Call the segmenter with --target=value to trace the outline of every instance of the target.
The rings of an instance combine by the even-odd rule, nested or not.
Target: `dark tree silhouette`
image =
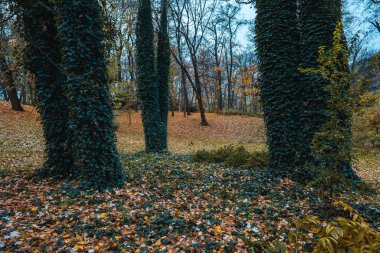
[[[297,0],[286,1],[278,0],[271,1],[257,0],[256,3],[257,10],[256,29],[259,65],[261,92],[267,130],[269,148],[270,166],[274,173],[282,175],[286,175],[295,171],[293,171],[301,162],[298,158],[302,152],[302,143],[301,124],[302,106],[299,94],[300,85],[298,72],[299,50],[299,35],[297,27]]]
[[[42,0],[38,2],[31,0],[24,0],[19,2],[22,14],[25,39],[27,43],[26,54],[26,61],[28,69],[35,75],[36,93],[38,101],[38,108],[41,116],[44,132],[47,157],[44,165],[44,169],[49,175],[65,177],[71,175],[72,159],[67,147],[67,137],[70,135],[68,131],[68,106],[67,100],[63,92],[63,73],[59,66],[60,58],[60,45],[56,39],[57,35],[56,27],[54,21],[55,17],[52,11],[51,1],[46,0]]]
[[[73,173],[75,177],[97,187],[103,187],[119,185],[123,182],[124,175],[115,144],[116,140],[113,125],[113,114],[109,90],[104,48],[104,36],[101,14],[101,8],[97,0],[61,0],[57,2],[58,16],[58,33],[61,40],[63,65],[65,74],[64,87],[66,92],[69,115],[68,125],[70,130],[69,139],[70,150],[74,160],[74,166]]]
[[[159,81],[157,80],[157,76],[155,62],[155,51],[153,42],[154,36],[151,2],[150,0],[140,0],[139,2],[137,26],[136,29],[136,40],[137,54],[136,58],[137,68],[137,75],[138,91],[141,102],[142,112],[142,117],[145,137],[146,151],[149,152],[161,152],[164,148],[162,141],[163,132],[161,116],[160,115],[159,90]]]
[[[162,124],[162,130],[161,141],[162,149],[167,149],[168,127],[168,120],[169,98],[169,82],[170,60],[170,45],[168,33],[168,20],[167,13],[168,11],[167,0],[161,0],[161,15],[159,31],[158,35],[157,52],[157,72],[159,84],[159,98],[160,112]]]

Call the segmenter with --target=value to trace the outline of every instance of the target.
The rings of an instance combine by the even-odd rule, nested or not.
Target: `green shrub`
[[[229,156],[226,157],[226,163],[233,166],[243,166],[247,164],[249,159],[250,159],[251,154],[243,147],[241,145],[240,147],[232,148],[230,154],[229,152]]]
[[[367,222],[362,218],[358,212],[348,205],[341,202],[335,201],[334,205],[341,209],[348,212],[351,218],[349,219],[339,217],[330,222],[321,221],[317,216],[311,216],[296,222],[296,230],[288,235],[289,246],[282,243],[274,242],[279,246],[273,247],[268,246],[266,252],[299,252],[299,246],[306,243],[313,246],[313,253],[339,253],[350,252],[354,253],[373,252],[380,252],[380,233],[371,228]],[[285,251],[279,251],[280,247],[283,250],[285,246]]]
[[[200,150],[196,152],[192,157],[192,161],[197,162],[203,162],[210,161],[211,159],[211,157],[210,152],[209,152],[205,150]]]
[[[231,166],[238,166],[250,168],[263,168],[268,166],[268,158],[266,152],[256,152],[252,153],[248,152],[245,148],[241,146],[236,147],[229,145],[231,146],[225,146],[219,149],[211,151],[201,150],[197,151],[192,157],[192,161],[197,162],[210,162],[221,163],[223,162]]]
[[[252,167],[265,168],[269,166],[268,156],[267,152],[266,152],[260,151],[262,152],[257,152],[251,153],[247,161],[247,165],[248,167]]]

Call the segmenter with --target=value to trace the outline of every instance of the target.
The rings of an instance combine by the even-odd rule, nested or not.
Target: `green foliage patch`
[[[269,163],[268,160],[268,156],[266,152],[257,152],[251,153],[247,151],[244,147],[240,146],[236,147],[232,146],[226,146],[216,150],[211,151],[201,150],[197,151],[192,157],[192,161],[197,162],[210,162],[221,163],[223,162],[231,166],[240,166],[250,168],[267,168]]]

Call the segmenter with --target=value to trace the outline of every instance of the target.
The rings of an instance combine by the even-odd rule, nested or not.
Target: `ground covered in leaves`
[[[331,210],[324,210],[320,208],[323,204],[317,189],[302,187],[288,180],[270,179],[261,171],[225,167],[220,164],[192,164],[187,156],[171,155],[159,156],[129,155],[123,157],[129,180],[124,188],[111,191],[101,192],[83,190],[75,183],[32,180],[25,176],[5,176],[0,184],[0,232],[0,247],[10,251],[40,251],[55,252],[59,250],[98,251],[162,252],[199,251],[245,252],[257,242],[269,242],[273,240],[286,240],[287,235],[294,225],[294,221],[307,215],[317,215],[328,220],[332,215]],[[360,210],[374,227],[380,227],[378,199],[374,195],[362,196],[357,193],[345,193],[340,199]]]
[[[59,182],[37,179],[30,174],[41,164],[43,156],[43,141],[37,113],[30,106],[25,113],[12,113],[7,106],[0,103],[0,252],[107,252],[111,251],[128,252],[247,252],[259,243],[269,243],[274,240],[287,241],[287,235],[294,227],[294,222],[308,215],[316,215],[327,221],[340,214],[324,207],[319,189],[302,186],[291,181],[269,177],[264,170],[257,170],[227,167],[222,164],[203,164],[191,162],[188,155],[184,155],[200,148],[212,149],[231,143],[240,144],[250,149],[263,145],[262,119],[210,115],[211,128],[198,128],[198,118],[183,119],[181,115],[171,118],[170,148],[174,154],[158,156],[135,152],[142,149],[138,114],[133,114],[131,126],[125,112],[119,115],[118,145],[128,177],[125,187],[105,192],[85,190],[75,182]],[[359,210],[375,230],[380,230],[380,205],[378,192],[375,188],[372,192],[350,191],[344,192],[337,198]],[[359,151],[356,166],[359,175],[376,188],[380,177],[375,165],[379,163],[377,150]],[[244,126],[239,127],[239,119],[244,120]],[[303,252],[309,252],[306,245]]]

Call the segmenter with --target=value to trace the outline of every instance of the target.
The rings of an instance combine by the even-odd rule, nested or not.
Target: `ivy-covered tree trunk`
[[[124,175],[115,144],[116,140],[113,124],[113,111],[111,105],[110,93],[107,81],[107,74],[104,47],[105,38],[101,15],[101,8],[97,0],[58,0],[57,4],[58,14],[58,32],[62,45],[62,62],[65,75],[64,88],[67,95],[67,101],[69,112],[70,150],[74,160],[74,173],[77,178],[93,186],[100,187],[114,186],[123,182]]]
[[[19,2],[21,8],[25,39],[27,44],[26,53],[26,61],[28,69],[34,74],[36,89],[36,95],[38,102],[38,108],[40,113],[43,126],[47,156],[44,165],[44,170],[49,176],[64,177],[69,177],[72,172],[71,170],[73,162],[71,155],[68,150],[67,139],[70,134],[68,132],[68,102],[64,94],[62,83],[63,75],[62,70],[59,65],[61,57],[60,52],[60,45],[57,40],[57,32],[54,19],[53,8],[50,0],[42,0],[38,2],[31,0],[24,0]]]
[[[305,68],[314,68],[318,67],[318,53],[321,46],[328,48],[332,47],[333,36],[334,30],[339,18],[336,14],[337,6],[337,0],[300,0],[300,13],[299,20],[300,26],[302,59],[300,63],[300,67]],[[305,107],[305,112],[303,121],[304,125],[303,130],[305,138],[305,148],[304,159],[313,163],[312,148],[312,144],[315,134],[319,132],[322,126],[327,121],[326,107],[327,93],[324,88],[328,83],[320,75],[314,74],[309,74],[307,75],[302,75],[303,88],[302,93],[303,100]]]
[[[268,143],[269,147],[270,166],[274,174],[285,175],[291,174],[303,162],[299,159],[302,152],[301,116],[302,114],[302,106],[299,92],[300,86],[298,70],[299,62],[299,37],[297,19],[297,0],[275,0],[271,1],[261,0],[256,0],[257,11],[256,26],[256,35],[260,77],[259,78],[263,108],[267,130]]]
[[[137,77],[138,91],[141,102],[142,116],[145,138],[146,152],[160,152],[166,148],[162,141],[163,129],[160,111],[159,94],[159,81],[157,80],[157,76],[155,60],[154,37],[151,2],[150,0],[139,0],[136,33],[136,41],[137,53],[136,57],[137,71]]]
[[[300,14],[299,19],[300,27],[302,60],[300,65],[303,69],[308,68],[315,68],[319,67],[319,51],[320,47],[324,47],[327,52],[333,45],[334,32],[338,23],[342,21],[342,0],[300,0]],[[304,159],[311,163],[314,163],[313,146],[316,136],[319,136],[323,130],[324,125],[332,118],[327,107],[327,102],[331,100],[329,93],[326,88],[329,84],[328,80],[324,79],[321,74],[309,74],[302,75],[303,90],[302,91],[303,102],[305,106],[305,112],[303,122],[303,130],[305,138],[305,149]],[[351,166],[350,159],[346,160],[350,153],[348,145],[341,145],[346,147],[345,169],[348,174],[354,175]],[[342,116],[346,118],[340,120],[345,123],[341,127],[345,127],[350,133],[350,112]],[[342,64],[342,62],[337,62],[343,72],[349,72],[348,63]],[[346,90],[346,96],[349,96],[349,90]],[[346,43],[342,32],[343,43]],[[350,142],[349,137],[346,141]]]
[[[168,23],[167,10],[168,12],[167,0],[161,0],[161,12],[160,29],[158,34],[157,55],[157,72],[159,84],[159,97],[160,113],[161,117],[162,125],[161,145],[162,149],[167,149],[168,135],[168,120],[169,98],[169,82],[170,60],[170,43],[168,33]]]

